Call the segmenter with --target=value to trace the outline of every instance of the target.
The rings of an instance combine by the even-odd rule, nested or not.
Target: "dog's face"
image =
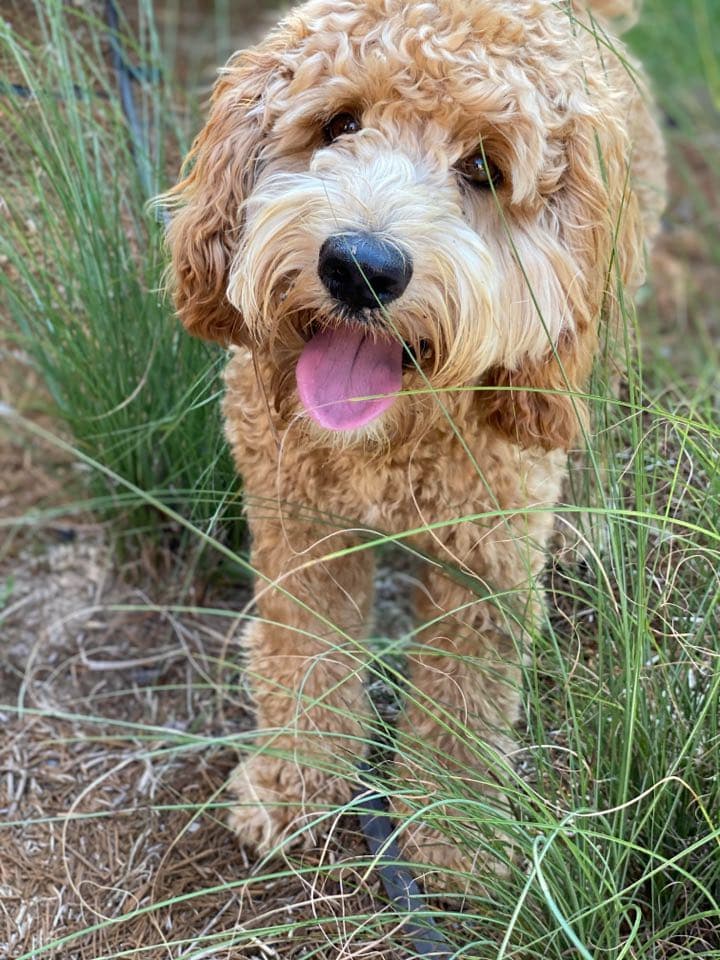
[[[637,271],[634,203],[628,189],[629,152],[621,99],[597,61],[597,39],[561,5],[541,0],[411,3],[383,0],[344,2],[313,0],[286,19],[257,49],[232,57],[216,85],[211,116],[190,154],[195,165],[175,191],[184,204],[171,228],[178,309],[190,330],[206,337],[257,346],[277,371],[276,394],[303,408],[322,426],[345,433],[393,421],[392,411],[418,400],[392,398],[398,390],[486,385],[530,388],[530,392],[498,391],[479,401],[495,424],[522,442],[552,447],[568,443],[577,419],[575,404],[558,394],[581,386],[594,351],[595,329],[617,249],[621,275],[630,280]]]

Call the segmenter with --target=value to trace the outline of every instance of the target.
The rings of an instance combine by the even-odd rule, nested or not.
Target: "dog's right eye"
[[[326,143],[330,144],[344,134],[352,134],[358,132],[361,128],[361,123],[354,115],[348,112],[342,112],[331,118],[324,126],[323,131]]]
[[[496,164],[486,156],[482,149],[462,159],[457,165],[457,169],[465,179],[476,186],[483,188],[498,186],[503,178]]]

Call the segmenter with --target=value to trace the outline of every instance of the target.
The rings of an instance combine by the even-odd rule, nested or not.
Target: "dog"
[[[292,11],[255,48],[233,55],[216,81],[208,120],[192,146],[182,178],[167,196],[175,208],[169,232],[174,303],[188,332],[230,347],[224,406],[227,437],[244,484],[259,612],[247,632],[248,665],[258,717],[258,751],[233,773],[230,823],[242,842],[263,854],[295,831],[304,811],[331,810],[352,796],[352,776],[337,776],[338,765],[362,758],[368,713],[362,670],[373,599],[373,552],[362,547],[373,532],[398,537],[427,559],[417,593],[418,630],[410,657],[411,691],[399,720],[396,812],[400,817],[438,794],[437,776],[422,761],[430,751],[443,776],[495,795],[492,767],[511,758],[519,712],[522,647],[543,609],[541,574],[571,448],[588,435],[583,394],[599,342],[618,337],[622,304],[643,283],[647,249],[658,230],[664,191],[663,145],[641,72],[613,29],[614,18],[632,15],[629,0],[436,0],[424,4],[388,0],[312,0]],[[490,853],[452,842],[438,824],[413,816],[401,834],[406,854],[432,871],[493,868]],[[507,596],[514,613],[492,599]]]

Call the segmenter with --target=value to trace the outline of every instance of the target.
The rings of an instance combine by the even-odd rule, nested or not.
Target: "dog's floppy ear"
[[[168,241],[172,255],[171,282],[175,305],[185,327],[194,335],[228,344],[245,342],[247,333],[243,318],[226,298],[228,273],[242,227],[241,205],[251,190],[266,127],[270,86],[284,81],[278,55],[286,44],[284,37],[278,32],[258,47],[234,55],[222,71],[213,92],[209,118],[194,142],[184,165],[185,177],[160,200],[176,208],[168,230]]]
[[[565,300],[572,320],[539,360],[526,358],[514,369],[494,368],[485,380],[485,385],[503,388],[480,395],[489,423],[523,447],[538,446],[547,449],[569,449],[587,423],[587,409],[582,397],[597,349],[600,324],[607,324],[607,340],[614,342],[622,319],[623,289],[634,292],[644,277],[643,240],[637,200],[629,182],[630,145],[620,115],[577,118],[568,132],[565,178],[559,191],[551,197],[541,221],[540,228],[554,232],[564,249],[572,255],[573,268],[563,281]]]
[[[487,419],[494,427],[522,447],[538,446],[545,449],[570,449],[582,427],[587,427],[587,411],[583,398],[575,395],[583,389],[591,368],[595,338],[589,331],[579,337],[569,333],[563,334],[556,347],[537,363],[527,361],[515,371],[503,367],[492,370],[485,384],[500,388],[482,396],[486,405]]]

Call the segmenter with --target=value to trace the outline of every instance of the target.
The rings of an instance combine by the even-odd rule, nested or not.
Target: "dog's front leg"
[[[369,551],[334,560],[321,559],[353,543],[349,533],[332,534],[327,527],[267,512],[277,509],[266,504],[248,509],[253,540],[252,561],[259,575],[256,585],[257,617],[247,632],[248,671],[257,708],[258,737],[256,751],[235,770],[229,786],[239,802],[232,808],[229,821],[242,842],[265,853],[306,824],[321,820],[326,830],[332,823],[326,812],[351,797],[352,773],[362,748],[363,719],[366,712],[363,684],[362,640],[372,605],[372,559]],[[304,840],[312,834],[302,830]]]
[[[518,649],[507,629],[507,622],[489,602],[482,600],[470,590],[431,568],[426,574],[418,600],[419,623],[428,625],[418,631],[416,646],[409,653],[410,690],[399,728],[397,766],[400,791],[393,804],[401,829],[401,841],[408,859],[433,867],[421,876],[426,886],[445,891],[465,886],[464,874],[482,874],[483,870],[505,872],[499,860],[489,851],[504,844],[493,827],[493,805],[499,813],[504,805],[496,785],[498,769],[510,761],[505,759],[513,749],[513,727],[518,719],[520,674]],[[477,825],[485,821],[487,829],[479,832]]]

